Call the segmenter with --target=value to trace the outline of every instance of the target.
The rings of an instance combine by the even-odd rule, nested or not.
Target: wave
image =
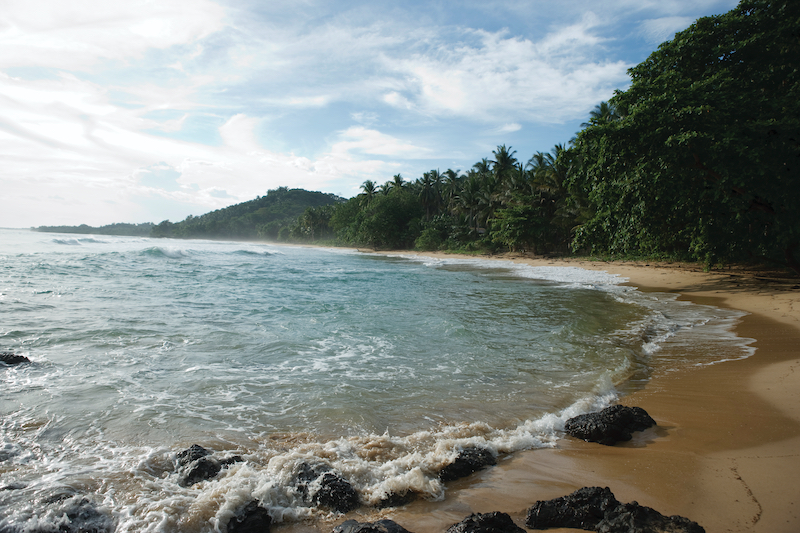
[[[410,494],[432,501],[443,500],[446,488],[437,473],[465,449],[480,446],[496,456],[528,449],[554,447],[568,418],[605,407],[617,398],[609,383],[609,389],[583,399],[556,413],[549,413],[507,429],[499,429],[481,422],[441,427],[404,436],[366,434],[321,441],[308,434],[271,435],[254,441],[250,446],[221,450],[219,442],[199,443],[222,456],[240,455],[243,461],[222,470],[215,478],[182,488],[176,468],[177,450],[123,446],[99,440],[69,438],[67,447],[54,443],[53,450],[44,450],[33,434],[27,449],[23,428],[7,421],[0,426],[0,453],[8,469],[8,483],[14,490],[0,491],[0,503],[8,515],[0,519],[0,529],[24,524],[28,526],[33,518],[42,530],[57,529],[60,515],[42,511],[41,505],[48,495],[74,485],[93,491],[93,496],[72,491],[63,505],[86,505],[87,496],[99,502],[95,518],[98,523],[110,522],[103,517],[114,515],[118,520],[116,532],[206,532],[222,530],[236,511],[254,499],[267,509],[275,522],[292,522],[307,519],[324,519],[330,512],[313,506],[297,486],[297,474],[304,465],[323,465],[342,475],[357,491],[361,505],[375,507],[391,496]],[[54,430],[57,420],[37,424],[39,431]],[[14,444],[7,442],[8,433],[16,433]]]
[[[53,243],[57,244],[73,246],[78,246],[87,243],[105,243],[108,241],[87,237],[82,238],[56,238],[52,239]]]
[[[163,257],[171,259],[179,259],[191,256],[188,251],[177,248],[158,246],[148,248],[144,249],[139,253],[144,256],[157,257]]]

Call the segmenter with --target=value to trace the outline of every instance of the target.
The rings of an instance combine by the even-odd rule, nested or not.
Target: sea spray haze
[[[572,268],[535,268],[474,259],[435,261],[423,258],[377,256],[348,250],[283,247],[264,244],[64,235],[0,229],[0,349],[28,356],[32,364],[1,367],[0,438],[0,527],[14,532],[33,525],[57,528],[65,505],[84,506],[101,526],[122,531],[211,531],[224,526],[237,509],[256,498],[278,522],[324,515],[304,498],[294,481],[301,463],[324,463],[340,473],[357,489],[362,504],[375,504],[389,494],[411,491],[430,499],[442,498],[445,488],[436,475],[464,446],[481,445],[496,453],[553,445],[567,417],[606,405],[617,397],[619,384],[639,383],[653,372],[748,356],[750,348],[730,331],[738,313],[675,301],[673,296],[636,291],[614,276]],[[184,488],[175,470],[176,453],[196,442],[220,454],[238,454],[243,458],[212,479]]]

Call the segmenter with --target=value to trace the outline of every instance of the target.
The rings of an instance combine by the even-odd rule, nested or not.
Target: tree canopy
[[[572,187],[586,191],[595,215],[581,227],[573,246],[618,253],[672,253],[712,262],[719,260],[767,259],[800,269],[794,254],[800,240],[800,3],[789,1],[745,0],[735,9],[723,15],[703,18],[665,43],[646,60],[629,71],[633,82],[627,91],[618,91],[609,104],[617,117],[593,121],[579,134],[576,148],[585,170],[572,176]]]

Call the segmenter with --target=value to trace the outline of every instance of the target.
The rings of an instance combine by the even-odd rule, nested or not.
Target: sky
[[[572,138],[595,106],[629,84],[628,70],[699,17],[723,13],[737,6],[734,0],[563,0],[473,1],[295,0],[289,3],[270,0],[0,0],[0,227],[176,221],[254,198],[280,186],[334,193],[348,198],[358,194],[365,179],[382,184],[398,173],[411,182],[430,169],[465,171],[500,145],[510,146],[522,162]]]

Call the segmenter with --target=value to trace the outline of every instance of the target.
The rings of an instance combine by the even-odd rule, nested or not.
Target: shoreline
[[[402,508],[351,514],[359,521],[391,518],[413,533],[441,532],[473,512],[503,511],[509,513],[519,525],[524,525],[526,510],[537,501],[562,496],[584,486],[608,486],[620,501],[637,501],[666,515],[681,515],[697,522],[709,532],[792,532],[800,530],[800,494],[795,480],[800,478],[800,292],[797,279],[771,280],[746,271],[704,272],[695,266],[639,262],[604,262],[575,259],[531,258],[508,254],[479,258],[507,260],[534,266],[570,266],[618,274],[641,291],[677,293],[680,300],[749,312],[735,327],[737,335],[755,339],[756,354],[742,360],[730,361],[654,377],[644,387],[621,398],[620,404],[643,406],[659,425],[635,435],[632,441],[611,448],[566,437],[555,448],[523,451],[501,460],[496,466],[450,484],[444,502],[419,501]],[[390,254],[456,258],[465,256],[435,252],[385,252]]]

